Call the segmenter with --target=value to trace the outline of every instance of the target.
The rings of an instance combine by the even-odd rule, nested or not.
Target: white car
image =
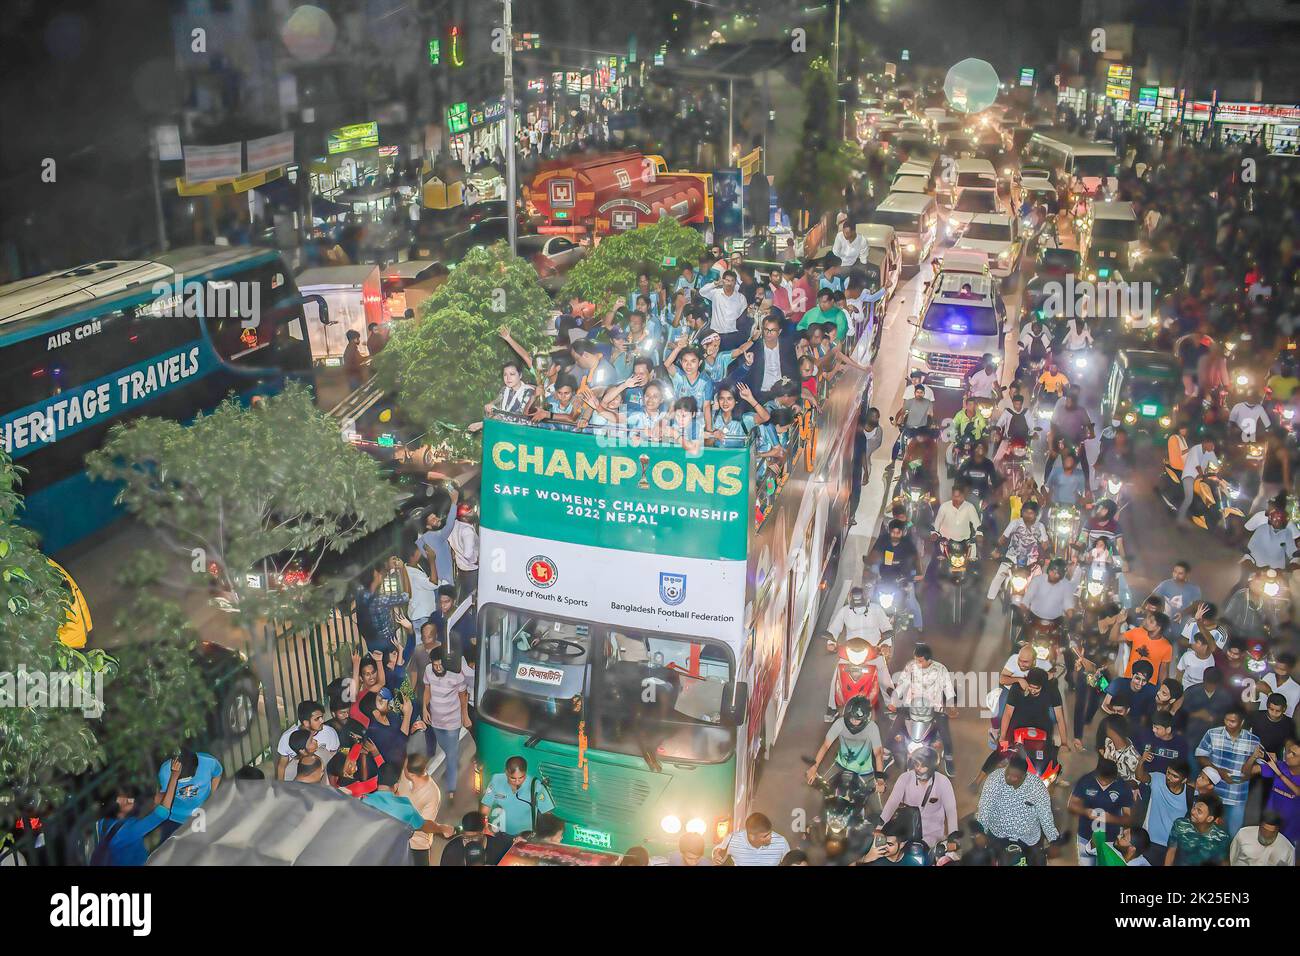
[[[1001,207],[995,189],[988,189],[967,188],[961,191],[949,214],[949,235],[959,236],[976,215],[996,215],[1003,211]]]
[[[990,272],[997,278],[1006,279],[1019,269],[1021,257],[1021,239],[1017,220],[1005,214],[974,214],[968,222],[960,238],[953,247],[954,251],[981,253],[987,257]]]

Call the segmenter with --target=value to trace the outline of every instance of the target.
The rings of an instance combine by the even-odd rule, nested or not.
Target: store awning
[[[220,193],[234,194],[243,193],[250,189],[262,186],[283,176],[286,167],[278,167],[274,169],[219,180],[191,183],[183,178],[177,178],[174,183],[179,195],[189,197],[209,195]]]

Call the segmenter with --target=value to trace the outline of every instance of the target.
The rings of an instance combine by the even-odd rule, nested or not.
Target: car
[[[1069,249],[1047,240],[1041,244],[1035,256],[1034,270],[1036,275],[1062,279],[1068,274],[1079,275],[1081,260],[1077,250]]]
[[[1003,213],[993,214],[976,214],[971,217],[953,248],[957,250],[978,252],[987,255],[990,272],[997,278],[1006,279],[1019,271],[1022,246],[1018,220]]]
[[[559,291],[570,268],[586,256],[589,249],[561,235],[528,235],[518,237],[517,246],[518,254],[532,263],[544,288],[553,294]]]
[[[505,217],[492,217],[480,220],[472,226],[445,239],[441,244],[443,251],[442,260],[450,266],[460,262],[471,249],[490,245],[496,242],[505,240],[508,236],[508,223]]]
[[[890,187],[890,193],[907,193],[930,194],[930,184],[927,177],[903,175],[895,178]]]
[[[1147,434],[1157,439],[1162,438],[1172,426],[1174,412],[1182,391],[1181,367],[1176,359],[1167,352],[1133,349],[1120,349],[1116,354],[1102,399],[1101,411],[1102,421],[1112,428],[1122,425],[1129,430]]]
[[[966,188],[961,191],[948,216],[948,227],[950,236],[959,236],[969,222],[977,215],[995,215],[1003,211],[995,190],[989,189]]]
[[[927,286],[921,313],[908,320],[916,329],[909,351],[908,371],[920,370],[932,388],[963,391],[968,377],[981,363],[985,354],[1001,356],[1004,350],[1005,308],[993,276],[941,270],[934,281]]]

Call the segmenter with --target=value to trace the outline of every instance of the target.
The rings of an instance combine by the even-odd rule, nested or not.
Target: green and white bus
[[[640,843],[655,851],[675,849],[681,831],[699,832],[713,845],[746,815],[760,762],[779,730],[849,524],[854,424],[870,375],[850,370],[836,384],[819,414],[804,410],[779,467],[757,456],[753,443],[688,451],[676,446],[492,420],[484,423],[476,737],[479,788],[517,754],[551,793],[570,845],[619,851]]]

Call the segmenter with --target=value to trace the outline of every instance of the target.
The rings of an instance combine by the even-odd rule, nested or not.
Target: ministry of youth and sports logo
[[[541,555],[536,555],[529,559],[526,568],[526,574],[530,582],[536,587],[545,589],[553,586],[558,576],[558,568],[555,562],[547,556]]]
[[[665,572],[661,572],[659,576],[659,591],[661,599],[664,603],[673,606],[679,605],[685,600],[687,575]]]

